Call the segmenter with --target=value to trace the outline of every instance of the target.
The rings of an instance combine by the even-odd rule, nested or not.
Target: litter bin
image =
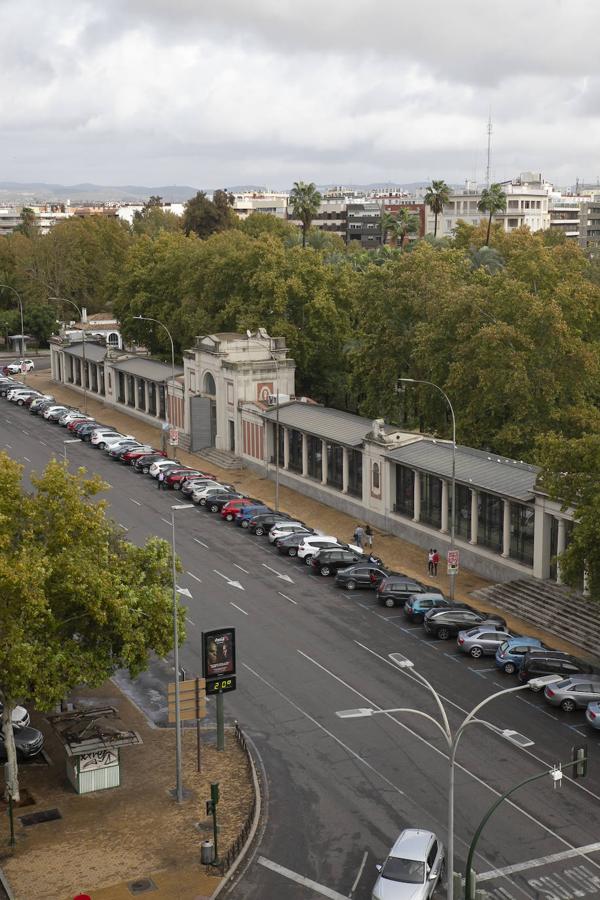
[[[214,860],[215,856],[214,849],[214,842],[211,840],[206,840],[201,843],[201,863],[206,865],[211,864]]]

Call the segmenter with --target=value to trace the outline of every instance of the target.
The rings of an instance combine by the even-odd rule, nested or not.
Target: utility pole
[[[487,128],[487,155],[486,178],[486,186],[489,190],[490,184],[491,145],[492,127],[491,110],[490,110]]]

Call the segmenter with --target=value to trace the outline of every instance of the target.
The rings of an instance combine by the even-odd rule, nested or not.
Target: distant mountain
[[[184,202],[197,194],[198,188],[185,185],[168,185],[151,187],[134,185],[125,185],[115,186],[86,183],[71,185],[36,183],[0,182],[0,203],[14,202],[19,204],[23,203],[64,202],[69,199],[72,204],[88,202],[108,202],[112,201],[136,203],[145,201],[152,195],[159,195],[167,202]]]

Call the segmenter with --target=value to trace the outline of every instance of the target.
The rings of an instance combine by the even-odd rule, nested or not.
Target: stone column
[[[534,549],[533,572],[534,577],[541,579],[545,579],[549,577],[550,571],[550,521],[551,517],[545,512],[543,507],[540,503],[536,501],[535,508],[534,533]]]
[[[420,472],[415,470],[414,473],[414,487],[413,504],[414,508],[413,513],[413,522],[420,522],[421,504],[421,495]]]
[[[283,431],[283,468],[287,470],[289,467],[289,429],[280,425],[280,427]]]
[[[562,584],[562,577],[560,561],[560,556],[566,548],[566,522],[562,517],[557,519],[558,526],[557,539],[557,553],[556,576],[557,584]]]
[[[510,555],[510,540],[511,536],[510,531],[510,523],[511,519],[510,514],[510,501],[504,498],[503,503],[503,544],[502,557],[507,559]]]
[[[145,411],[148,412],[150,407],[149,384],[149,383],[146,379],[145,382],[145,391],[144,395],[145,405]]]
[[[306,434],[302,434],[302,473],[303,477],[308,477],[308,443]]]
[[[469,543],[473,544],[477,544],[478,536],[478,493],[475,489],[471,489],[471,512],[470,535]]]
[[[328,469],[327,444],[325,440],[322,440],[322,456],[321,460],[322,466],[322,476],[321,480],[323,485],[327,485]]]
[[[441,509],[441,533],[448,533],[449,505],[449,486],[447,480],[442,480]]]
[[[343,493],[348,493],[349,481],[349,452],[347,448],[343,446],[342,463],[342,489]]]

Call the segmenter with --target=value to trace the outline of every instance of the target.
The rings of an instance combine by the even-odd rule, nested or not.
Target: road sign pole
[[[216,696],[216,707],[217,729],[217,750],[222,752],[225,748],[224,721],[224,710],[223,693],[219,691]]]
[[[195,678],[196,692],[196,708],[197,740],[197,772],[201,773],[202,769],[201,762],[201,729],[200,725],[201,717],[201,700],[202,696],[201,689],[201,682],[199,677]]]

